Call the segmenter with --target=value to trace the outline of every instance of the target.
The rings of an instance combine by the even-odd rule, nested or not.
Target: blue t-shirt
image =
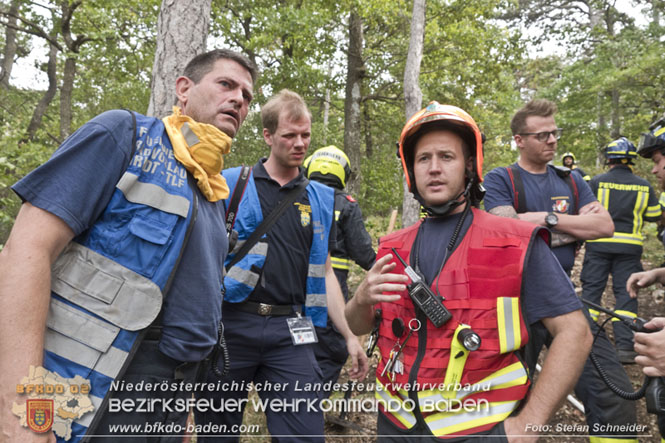
[[[11,188],[24,200],[59,217],[78,235],[89,229],[103,212],[113,193],[117,183],[131,161],[132,121],[128,112],[116,110],[99,115],[80,128],[59,147],[50,160],[33,171]],[[221,315],[221,298],[222,268],[229,246],[224,230],[224,212],[222,202],[212,203],[206,200],[194,185],[198,198],[198,214],[178,269],[174,277],[170,291],[166,294],[162,311],[164,328],[159,350],[177,361],[198,361],[207,356],[217,340],[217,330]]]
[[[557,175],[553,168],[547,166],[547,172],[540,174],[533,174],[518,166],[524,187],[526,206],[526,212],[551,212],[575,215],[573,194],[567,183]],[[488,211],[498,206],[514,206],[514,200],[513,187],[506,168],[498,167],[489,172],[484,178],[483,184],[486,190],[484,201],[484,208]],[[567,273],[574,267],[574,260],[576,244],[572,243],[551,249]],[[579,196],[579,208],[597,200],[588,185],[579,174],[570,174],[577,187]]]
[[[562,315],[582,308],[582,304],[577,296],[570,280],[546,243],[541,237],[537,236],[532,245],[532,250],[524,270],[523,289],[521,301],[526,321],[530,326],[544,318]],[[456,225],[462,214],[458,213],[447,217],[429,217],[424,220],[414,244],[414,248],[418,243],[419,267],[429,286],[438,274],[445,255],[445,251]],[[469,212],[455,246],[459,245],[473,218],[473,214]]]

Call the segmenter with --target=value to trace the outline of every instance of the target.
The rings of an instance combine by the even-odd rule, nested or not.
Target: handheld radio
[[[408,294],[412,300],[425,314],[430,321],[438,328],[447,322],[452,318],[452,314],[448,310],[443,303],[443,298],[434,294],[424,281],[423,277],[404,261],[394,248],[391,248],[393,253],[399,260],[405,268],[405,272],[413,282],[407,286]]]

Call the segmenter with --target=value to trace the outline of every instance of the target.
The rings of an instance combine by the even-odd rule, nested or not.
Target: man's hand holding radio
[[[387,254],[376,261],[357,290],[355,294],[346,306],[345,313],[351,330],[357,335],[369,333],[372,328],[374,315],[373,306],[380,302],[392,302],[400,299],[399,292],[405,291],[409,279],[406,275],[392,272],[396,266],[392,254]]]

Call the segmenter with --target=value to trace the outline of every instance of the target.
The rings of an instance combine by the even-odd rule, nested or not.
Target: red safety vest
[[[525,366],[515,353],[528,342],[528,330],[520,308],[522,272],[532,239],[539,234],[549,242],[549,232],[532,224],[512,219],[499,217],[473,209],[473,222],[432,286],[432,290],[444,296],[444,303],[454,318],[437,329],[428,319],[418,333],[413,333],[402,350],[396,370],[381,374],[398,340],[391,328],[394,318],[402,318],[407,330],[399,341],[403,341],[408,331],[409,322],[416,317],[414,306],[406,290],[399,301],[376,305],[383,310],[378,342],[381,358],[377,368],[377,398],[380,410],[399,428],[410,429],[422,418],[434,436],[441,437],[474,434],[489,429],[509,416],[526,396],[530,384]],[[395,249],[407,262],[420,223],[381,238],[377,259]],[[462,325],[467,325],[481,337],[482,342],[479,350],[462,353],[455,337]],[[418,353],[421,340],[426,342],[424,356]],[[397,266],[393,272],[401,273],[405,268],[395,259]],[[455,351],[451,359],[451,344]]]

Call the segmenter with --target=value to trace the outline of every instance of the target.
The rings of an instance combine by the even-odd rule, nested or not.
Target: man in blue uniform
[[[596,200],[588,186],[579,175],[570,173],[569,169],[561,170],[548,164],[554,157],[562,130],[556,126],[554,115],[557,105],[547,100],[533,100],[517,111],[511,122],[513,137],[520,151],[518,162],[506,168],[496,168],[487,174],[485,182],[486,190],[485,209],[493,214],[522,219],[538,225],[548,227],[552,232],[552,249],[565,272],[570,275],[573,265],[578,241],[612,236],[613,232],[613,222],[607,210]],[[587,359],[584,370],[575,388],[575,392],[584,404],[587,421],[592,442],[600,442],[603,438],[595,435],[614,435],[625,440],[628,435],[603,431],[602,425],[635,425],[636,415],[634,403],[621,399],[609,390],[599,376],[590,359]],[[628,391],[632,386],[628,377],[618,360],[612,345],[602,331],[592,346],[592,352],[597,356],[606,372],[611,373],[615,384]],[[533,329],[530,358],[535,360],[543,345],[548,343],[550,339],[542,329]],[[598,326],[588,317],[592,332],[596,333]]]
[[[345,301],[348,301],[348,292],[347,279],[352,260],[364,269],[369,270],[377,257],[372,245],[372,240],[365,227],[360,207],[354,198],[344,191],[351,169],[349,159],[343,151],[335,146],[327,146],[317,150],[305,160],[306,175],[311,180],[315,180],[335,189],[335,241],[331,249],[331,261],[333,269],[342,290]],[[315,347],[315,354],[323,375],[324,382],[336,382],[342,368],[348,357],[344,338],[334,327],[329,319],[325,328],[316,328],[319,340]]]
[[[616,301],[615,309],[618,314],[633,318],[637,317],[637,300],[630,297],[625,288],[628,277],[633,273],[642,271],[641,259],[643,239],[642,228],[644,221],[657,222],[662,215],[657,195],[646,180],[635,175],[632,170],[633,161],[637,156],[636,148],[627,138],[623,137],[608,144],[605,150],[606,163],[611,167],[608,172],[594,177],[590,182],[590,186],[602,205],[610,212],[615,226],[615,232],[612,237],[588,240],[585,249],[584,263],[581,275],[583,298],[599,305],[611,272],[612,276],[613,291]],[[623,363],[634,363],[635,353],[633,349],[633,332],[622,322],[613,320],[615,343],[619,359]],[[599,312],[589,307],[589,312],[594,320],[598,319]]]
[[[0,254],[0,342],[2,383],[0,428],[5,441],[36,442],[38,435],[19,426],[19,420],[11,414],[12,401],[22,406],[26,399],[15,396],[16,386],[32,366],[40,365],[66,379],[78,375],[91,382],[90,397],[96,410],[77,418],[71,425],[73,443],[89,432],[116,440],[111,425],[161,423],[171,427],[184,426],[188,410],[173,412],[112,411],[106,407],[111,393],[114,401],[135,398],[157,399],[158,404],[192,396],[178,384],[194,382],[199,364],[215,346],[221,314],[219,291],[228,242],[218,231],[224,217],[222,200],[229,192],[220,172],[231,141],[248,113],[256,71],[249,59],[231,51],[216,50],[194,57],[174,84],[178,105],[172,115],[161,120],[125,111],[109,111],[88,122],[63,143],[49,160],[12,187],[24,201],[5,247]],[[130,384],[142,383],[145,390],[137,392],[109,388],[114,378]],[[183,437],[157,429],[162,441],[180,441]],[[150,437],[132,436],[121,441],[147,441]],[[63,442],[63,426],[54,427]],[[159,391],[154,386],[164,383],[168,389]]]
[[[266,412],[269,431],[274,436],[288,436],[289,441],[324,441],[323,414],[317,401],[321,399],[321,373],[313,352],[314,326],[324,327],[329,316],[346,341],[353,362],[350,376],[363,377],[367,371],[367,360],[357,338],[350,331],[343,314],[344,300],[330,262],[329,245],[334,243],[333,215],[334,211],[334,190],[316,182],[308,182],[301,167],[310,143],[311,117],[303,98],[291,91],[283,90],[268,101],[262,108],[263,137],[270,150],[269,158],[257,161],[250,173],[238,208],[234,228],[238,233],[238,245],[229,254],[226,264],[224,307],[224,324],[230,367],[228,375],[220,379],[211,372],[207,377],[211,383],[220,382],[220,391],[202,393],[222,405],[235,404],[245,399],[251,381],[267,405]],[[237,439],[245,402],[243,408],[197,415],[197,423],[226,425],[225,436]],[[295,198],[244,257],[239,257],[242,246],[281,202],[290,197]],[[232,190],[238,182],[242,167],[223,171]]]

